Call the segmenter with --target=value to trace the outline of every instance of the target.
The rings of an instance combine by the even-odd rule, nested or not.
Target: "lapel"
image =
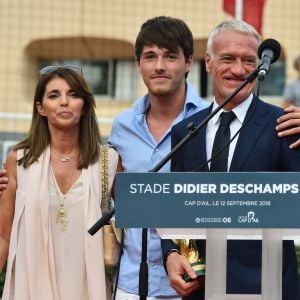
[[[262,133],[269,120],[267,117],[268,113],[268,109],[264,102],[263,102],[254,96],[253,100],[248,110],[236,145],[230,168],[230,171],[242,171],[244,165],[255,146],[258,139]]]

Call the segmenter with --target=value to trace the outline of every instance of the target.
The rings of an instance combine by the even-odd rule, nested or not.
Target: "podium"
[[[296,229],[285,230],[279,229],[255,229],[257,230],[247,229],[240,230],[234,229],[198,229],[194,228],[178,229],[174,229],[158,228],[157,230],[161,238],[174,239],[186,238],[197,239],[206,239],[206,270],[205,293],[205,300],[212,300],[281,300],[282,288],[282,240],[293,239],[300,236],[300,230]],[[262,239],[262,295],[248,295],[226,294],[226,279],[227,239]]]
[[[299,194],[300,190],[300,179],[297,173],[163,173],[124,173],[117,175],[116,224],[121,227],[130,227],[157,228],[158,232],[162,238],[175,239],[185,238],[196,239],[206,239],[206,267],[205,300],[282,300],[282,240],[293,240],[300,237],[300,219],[297,214],[300,210]],[[262,295],[248,295],[226,294],[226,275],[227,239],[262,239]]]

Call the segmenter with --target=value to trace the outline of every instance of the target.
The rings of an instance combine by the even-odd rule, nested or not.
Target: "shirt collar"
[[[242,124],[245,118],[249,107],[253,99],[253,94],[251,93],[246,99],[237,106],[231,110],[235,113],[235,114],[238,121]],[[215,125],[218,123],[219,119],[221,113],[225,111],[226,110],[221,109],[212,119],[212,121]],[[218,105],[215,100],[214,100],[212,109],[215,110],[218,106]]]
[[[197,107],[201,105],[199,96],[197,94],[194,88],[187,82],[186,83],[186,87],[187,85],[185,99],[184,112],[185,112],[188,106],[193,106]],[[137,100],[133,105],[133,107],[136,112],[136,114],[145,114],[146,112],[149,108],[150,104],[149,95],[147,94]]]

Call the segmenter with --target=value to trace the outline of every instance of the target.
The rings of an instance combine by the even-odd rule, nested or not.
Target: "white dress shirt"
[[[248,98],[242,102],[232,110],[235,113],[236,117],[230,124],[230,139],[235,135],[242,125],[246,115],[249,107],[253,99],[253,94],[250,94]],[[208,161],[211,157],[214,140],[220,121],[220,114],[226,110],[221,109],[208,123],[206,131],[206,150]],[[236,137],[231,142],[229,147],[228,162],[227,170],[229,170],[231,163],[236,144],[239,136],[239,132]],[[214,99],[213,110],[214,110],[219,106]],[[210,161],[208,166],[210,169]]]

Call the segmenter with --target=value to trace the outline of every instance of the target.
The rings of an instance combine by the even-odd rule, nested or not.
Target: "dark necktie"
[[[230,111],[231,112],[225,112],[221,113],[220,118],[220,124],[215,136],[214,143],[213,142],[212,156],[211,154],[212,159],[210,167],[210,171],[216,171],[225,172],[227,171],[228,157],[229,150],[230,132],[230,123],[234,120],[235,116],[234,112]],[[226,145],[227,145],[225,149],[220,153],[218,152]]]

